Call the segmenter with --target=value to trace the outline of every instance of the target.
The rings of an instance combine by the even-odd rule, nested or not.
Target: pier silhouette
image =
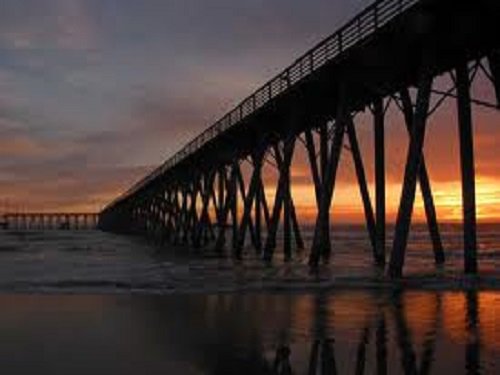
[[[303,144],[309,158],[317,211],[314,233],[308,263],[313,267],[329,259],[332,249],[330,237],[330,209],[337,181],[337,174],[341,153],[349,152],[354,164],[374,261],[395,279],[403,275],[408,237],[417,189],[420,184],[436,265],[445,261],[431,183],[423,150],[427,121],[444,103],[455,102],[460,143],[464,244],[464,272],[471,275],[478,272],[476,228],[475,173],[472,106],[500,109],[500,25],[498,21],[500,3],[495,0],[464,2],[448,0],[381,0],[374,3],[333,34],[311,49],[155,170],[111,203],[100,213],[99,228],[105,231],[139,235],[172,243],[223,251],[229,243],[233,257],[241,258],[248,235],[252,247],[268,262],[274,258],[278,235],[282,226],[284,259],[292,259],[294,248],[301,249],[305,246],[292,192],[291,167],[295,150]],[[385,133],[388,107],[396,108],[402,115],[409,140],[393,244],[386,250],[386,176]],[[371,200],[357,132],[359,113],[371,113],[375,138],[375,200]],[[493,100],[471,96],[471,88],[480,73],[486,78],[496,96]],[[268,202],[265,192],[269,187],[263,178],[264,168],[270,166],[278,174],[273,202]],[[436,81],[443,76],[448,77],[452,87],[443,89]],[[252,170],[247,179],[242,172],[243,165]]]

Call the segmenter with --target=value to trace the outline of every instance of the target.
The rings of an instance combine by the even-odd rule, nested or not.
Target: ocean
[[[92,231],[0,231],[0,364],[5,374],[369,374],[499,374],[500,344],[500,325],[497,321],[500,311],[500,225],[479,226],[480,278],[463,277],[462,240],[459,226],[451,224],[441,226],[447,262],[444,267],[436,268],[426,226],[413,226],[406,261],[404,282],[393,283],[373,264],[366,229],[356,225],[337,225],[332,232],[332,259],[313,274],[307,266],[307,251],[296,253],[293,262],[285,263],[278,247],[274,264],[265,264],[248,248],[242,262],[207,251],[150,243],[142,239]],[[311,243],[311,230],[304,232],[306,243]]]

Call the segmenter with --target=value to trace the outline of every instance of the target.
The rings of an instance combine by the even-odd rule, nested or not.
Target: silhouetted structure
[[[2,229],[27,230],[85,230],[96,229],[98,221],[98,214],[86,213],[7,213],[2,215],[0,221]]]
[[[438,336],[438,328],[441,321],[441,297],[436,293],[435,310],[432,317],[432,324],[429,331],[424,333],[426,338],[423,343],[420,358],[416,355],[415,341],[411,334],[403,308],[402,294],[396,293],[392,304],[379,306],[376,322],[370,319],[365,327],[360,330],[361,334],[358,343],[354,365],[346,366],[354,369],[353,373],[360,375],[371,372],[382,375],[389,373],[388,344],[388,323],[394,322],[395,345],[392,349],[393,354],[398,354],[400,361],[400,372],[406,374],[427,374],[431,372],[436,353],[436,343]],[[335,374],[340,373],[337,368],[334,339],[330,338],[314,340],[311,350],[308,374]],[[479,367],[478,354],[480,350],[477,344],[470,350],[471,345],[467,345],[466,357],[474,358],[466,364],[468,370],[477,372]],[[467,316],[467,325],[473,327],[469,330],[478,330],[477,318],[474,320]],[[369,359],[371,359],[373,370],[368,367]],[[391,316],[387,317],[384,310],[389,310]],[[472,298],[477,297],[477,293],[471,293]],[[477,302],[474,311],[477,315]],[[375,355],[373,359],[368,357]],[[371,351],[370,347],[376,349]]]
[[[452,0],[382,0],[373,4],[335,33],[305,54],[157,169],[104,209],[100,215],[99,228],[108,231],[137,234],[198,247],[211,245],[220,250],[224,247],[229,228],[234,256],[241,257],[247,231],[253,246],[267,261],[273,258],[278,230],[282,218],[285,259],[291,258],[293,238],[298,249],[304,246],[291,192],[290,169],[297,141],[306,145],[314,183],[318,213],[309,263],[315,267],[322,258],[327,260],[331,251],[329,214],[344,138],[348,139],[358,181],[375,262],[383,266],[386,260],[385,237],[386,228],[385,159],[384,131],[387,108],[392,102],[403,113],[410,140],[406,162],[402,192],[389,266],[390,275],[397,278],[402,274],[417,183],[421,186],[427,220],[433,244],[436,264],[445,262],[429,176],[422,150],[427,120],[447,98],[457,99],[464,214],[465,272],[477,273],[475,186],[471,103],[500,109],[500,22],[500,2],[496,0],[460,1]],[[356,115],[367,110],[372,113],[375,132],[375,208],[371,201],[355,126]],[[470,87],[478,71],[485,72],[497,93],[497,103],[492,104],[471,98]],[[263,163],[272,164],[279,174],[274,203],[267,202],[262,175]],[[448,73],[455,86],[444,92],[433,85],[435,78]],[[245,180],[240,166],[246,161],[253,169],[249,182]]]

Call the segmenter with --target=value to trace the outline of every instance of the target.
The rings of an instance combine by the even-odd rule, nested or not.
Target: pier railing
[[[269,81],[214,124],[201,133],[154,171],[139,181],[118,198],[107,206],[110,207],[122,200],[132,195],[200,149],[209,142],[216,138],[227,130],[238,124],[248,116],[254,113],[326,64],[339,57],[346,51],[376,32],[389,22],[409,9],[422,0],[381,0],[375,2],[333,34],[325,39],[296,60],[293,64]]]

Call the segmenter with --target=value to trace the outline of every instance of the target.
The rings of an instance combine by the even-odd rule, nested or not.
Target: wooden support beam
[[[196,220],[197,222],[196,202],[198,191],[198,186],[197,181],[190,181],[186,188],[187,205],[185,215],[184,229],[183,242],[186,245],[193,240],[193,233],[192,229],[195,225]]]
[[[216,182],[214,178],[214,183],[211,190],[210,197],[211,200],[213,205],[215,217],[215,222],[211,223],[210,231],[211,237],[211,241],[215,241],[217,237],[216,232],[216,228],[218,228],[220,221],[221,210],[217,196],[216,190],[218,187],[216,188]],[[218,172],[216,172],[217,176]]]
[[[174,228],[174,217],[175,213],[174,198],[174,191],[170,185],[167,189],[167,194],[166,198],[167,202],[167,215],[166,224],[167,238],[169,242],[171,242],[173,238]]]
[[[207,228],[206,235],[208,235],[208,239],[209,240],[205,239],[205,244],[208,244],[209,241],[214,241],[216,237],[215,232],[215,224],[212,219],[212,218],[209,211],[207,214]],[[211,190],[213,191],[209,194],[211,195],[213,192],[214,187],[212,183]],[[214,204],[214,210],[216,210],[215,203]],[[217,220],[217,218],[214,219]],[[209,200],[210,202],[210,197]]]
[[[153,239],[160,243],[163,239],[164,224],[163,221],[163,197],[159,192],[155,192],[153,198],[153,213],[152,217],[153,221]],[[75,225],[78,225],[78,218],[75,219]]]
[[[182,208],[184,204],[182,191],[179,185],[177,185],[176,188],[175,198],[176,206],[175,225],[176,229],[175,238],[174,244],[178,244],[180,243],[182,227],[183,213]]]
[[[201,192],[201,204],[202,204],[200,216],[198,223],[196,237],[196,242],[199,246],[203,239],[203,245],[206,245],[208,241],[208,232],[211,228],[211,221],[209,215],[210,198],[212,194],[213,190],[213,186],[215,178],[215,172],[211,171],[203,175],[202,179],[203,185]]]
[[[150,228],[151,224],[150,215],[151,205],[150,198],[148,195],[143,202],[142,213],[144,221],[144,233],[147,238],[149,235]],[[63,223],[67,223],[66,217],[63,217]]]
[[[144,209],[145,229],[145,233],[146,237],[149,237],[151,230],[151,198],[150,194],[148,194],[145,200]],[[67,224],[67,217],[65,214],[63,221],[63,222]]]
[[[434,256],[436,264],[443,264],[445,261],[445,256],[439,229],[433,195],[426,165],[425,156],[422,155],[418,177],[423,199],[427,223],[431,239],[433,246]],[[400,93],[407,132],[411,136],[414,114],[412,101],[408,89],[404,89]]]
[[[168,215],[168,203],[165,197],[165,192],[162,188],[162,193],[159,197],[159,210],[160,218],[159,216],[160,222],[160,240],[163,244],[166,240],[168,235],[167,233],[168,231],[166,223]]]
[[[323,186],[322,183],[322,176],[320,176],[317,160],[316,153],[316,149],[312,132],[313,131],[309,129],[305,131],[306,149],[308,154],[315,191],[315,195],[317,204],[319,206]],[[323,144],[320,147],[322,151],[324,146]],[[328,144],[325,145],[328,147]]]
[[[325,179],[325,175],[327,172],[327,168],[329,157],[329,152],[328,148],[329,144],[329,137],[328,124],[324,123],[319,126],[320,142],[320,150],[319,148],[320,155],[320,159],[321,175],[323,180]]]
[[[291,178],[290,169],[291,159],[289,164],[285,165],[282,160],[280,164],[280,173],[284,175],[283,181],[284,185],[283,194],[283,245],[284,257],[285,261],[290,261],[292,257],[292,248],[291,213]]]
[[[402,194],[396,223],[394,241],[391,256],[389,271],[389,275],[394,278],[401,277],[405,259],[407,243],[415,197],[417,177],[421,164],[427,119],[428,115],[431,89],[433,80],[431,75],[426,72],[421,77],[418,86],[418,95],[412,130],[406,164],[404,178]]]
[[[321,175],[316,154],[317,154],[312,131],[308,130],[305,132],[306,146],[312,174],[315,191],[316,205],[317,203],[318,211],[321,204],[321,197],[325,189],[325,179],[328,160],[328,149],[329,143],[328,141],[329,133],[326,125],[321,125],[319,133],[320,140],[319,145],[320,149],[319,151],[320,157]],[[329,253],[331,252],[330,229],[330,219],[329,214],[323,218],[323,220],[321,224],[324,238],[322,246],[327,249],[323,252]],[[313,261],[311,258],[309,262]]]
[[[174,234],[173,241],[174,244],[178,244],[180,240],[180,236],[182,217],[182,207],[183,203],[180,199],[179,201],[179,197],[180,195],[182,200],[182,195],[180,190],[179,185],[176,185],[174,189],[174,226],[175,230]]]
[[[232,244],[233,252],[235,251],[238,245],[239,240],[238,235],[239,235],[238,216],[238,192],[239,188],[238,179],[238,175],[240,171],[240,166],[238,161],[235,161],[232,166],[231,187],[231,193],[232,195],[230,203],[230,209],[232,220]]]
[[[219,197],[220,215],[218,225],[218,233],[216,241],[215,250],[221,252],[225,245],[226,241],[225,234],[227,225],[227,221],[232,203],[233,195],[232,191],[235,187],[233,182],[236,178],[236,174],[231,170],[229,178],[228,175],[227,170],[224,166],[219,172]]]
[[[472,118],[470,96],[470,80],[466,61],[456,67],[457,100],[460,144],[460,152],[462,183],[463,216],[464,244],[464,264],[465,272],[469,274],[477,274],[477,260],[476,217],[475,182],[474,148],[473,139]]]
[[[327,164],[323,173],[323,177],[322,186],[314,234],[313,243],[310,255],[309,262],[310,266],[317,267],[321,256],[325,262],[329,260],[331,250],[329,217],[330,209],[336,178],[342,148],[344,139],[345,128],[347,119],[350,115],[343,104],[339,104],[337,112],[337,118],[334,127],[334,132],[333,139],[330,146],[330,150]]]
[[[182,218],[182,232],[181,243],[187,244],[188,240],[188,230],[190,219],[190,210],[191,206],[190,201],[190,191],[191,187],[183,184],[182,188],[183,201],[183,205],[181,210]]]
[[[313,134],[311,130],[306,130],[305,132],[306,148],[311,169],[315,193],[316,204],[319,209],[321,202],[321,198],[324,188],[324,176],[326,172],[326,164],[328,160],[328,133],[326,125],[322,125],[319,132],[320,136],[320,155],[321,175],[318,165],[317,154]],[[328,252],[330,252],[331,245],[329,235],[329,215],[327,221],[324,225],[328,227],[328,231],[327,238],[324,245],[328,247]]]
[[[194,244],[197,236],[197,230],[199,226],[201,221],[202,221],[200,208],[202,205],[203,182],[203,178],[204,177],[200,176],[194,181],[198,180],[195,185],[194,183],[191,206],[192,204],[191,217],[191,223],[189,228],[190,232],[191,243]]]
[[[225,224],[224,220],[224,216],[223,214],[226,206],[225,202],[226,198],[226,185],[227,177],[226,168],[222,166],[217,172],[217,192],[214,191],[214,197],[213,195],[214,204],[216,208],[217,226],[219,228]]]
[[[171,221],[172,215],[171,210],[170,191],[168,186],[166,187],[165,188],[165,192],[163,197],[164,203],[163,208],[164,212],[163,216],[164,236],[165,241],[170,242],[172,230],[171,225]]]
[[[147,227],[148,233],[148,237],[150,240],[152,236],[153,238],[155,222],[154,217],[154,198],[150,193],[148,200],[147,212],[148,228]],[[69,216],[66,216],[66,220],[68,223],[68,228],[70,225]]]
[[[166,240],[170,243],[172,239],[173,229],[173,223],[172,219],[173,213],[172,209],[173,205],[173,201],[172,191],[170,186],[168,186],[167,188],[166,186],[165,199],[165,234]]]
[[[262,250],[262,205],[263,193],[261,188],[262,184],[262,173],[260,173],[259,180],[257,183],[257,186],[255,194],[255,207],[254,211],[255,219],[255,237],[256,241],[255,248],[257,254],[260,254]],[[254,168],[256,168],[255,161],[254,163]],[[261,166],[262,168],[262,161]]]
[[[161,229],[161,213],[160,200],[159,202],[160,197],[159,197],[156,192],[153,199],[153,205],[154,209],[153,214],[153,237],[155,241],[158,241],[160,237]],[[76,219],[75,221],[75,225],[77,223]]]
[[[187,237],[188,215],[188,193],[186,185],[181,187],[182,201],[182,205],[180,214],[181,216],[180,241],[185,244],[187,243]]]
[[[330,143],[334,144],[330,141],[332,131],[329,128],[328,123],[324,123],[320,125],[319,130],[320,140],[319,138],[320,147],[319,151],[320,155],[321,179],[323,185],[320,193],[328,194],[325,190],[327,182],[328,168],[328,162],[330,158],[332,158],[331,150],[329,150]],[[331,246],[330,223],[329,207],[328,209],[328,214],[322,218],[322,232],[323,242],[321,246],[323,247],[322,253],[328,258],[332,250]],[[333,126],[333,135],[335,138],[335,126]],[[319,208],[320,204],[318,204],[318,212]],[[336,166],[335,168],[335,175],[336,173]]]
[[[292,197],[290,197],[291,213],[291,217],[293,229],[294,236],[297,248],[302,251],[305,247],[302,235],[301,234],[300,227],[297,216],[294,201]]]
[[[369,236],[373,251],[374,259],[378,264],[383,264],[383,260],[377,250],[376,244],[375,221],[374,214],[369,193],[364,167],[360,150],[354,125],[352,118],[349,118],[346,122],[346,128],[351,148],[351,152],[353,159],[357,178],[365,214],[365,218]]]
[[[270,217],[270,212],[269,207],[267,202],[267,198],[265,192],[264,185],[262,180],[261,178],[260,185],[260,190],[261,200],[263,211],[266,227],[267,232],[269,230],[271,218]]]
[[[238,169],[237,174],[239,189],[238,191],[241,197],[242,202],[244,203],[246,199],[247,195],[246,190],[246,185],[243,176],[241,172],[241,169]],[[248,219],[248,224],[252,243],[255,247],[256,240],[255,239],[255,231],[252,216],[251,218],[251,214]]]
[[[264,260],[271,261],[273,257],[276,244],[276,235],[279,223],[279,219],[281,214],[283,189],[284,188],[283,183],[284,176],[282,175],[281,170],[279,164],[282,157],[281,155],[281,151],[278,144],[273,146],[275,160],[278,165],[279,176],[277,184],[275,198],[272,212],[270,215],[268,226],[267,236],[264,248]]]
[[[192,246],[197,249],[202,246],[202,239],[204,228],[204,217],[205,193],[204,174],[199,175],[201,176],[195,178],[194,184],[196,187],[195,189],[198,193],[194,197],[192,204],[192,225],[191,232]],[[201,201],[199,205],[198,201],[198,195]],[[201,210],[199,209],[201,204]]]
[[[243,213],[240,226],[239,233],[239,242],[237,247],[235,250],[235,255],[237,258],[241,258],[241,253],[243,248],[246,235],[246,229],[250,226],[252,209],[257,193],[259,189],[259,182],[261,178],[261,173],[264,151],[262,150],[257,151],[252,158],[254,167],[249,187],[248,193],[243,198],[244,202]],[[257,242],[254,238],[254,244],[257,248]],[[258,230],[260,231],[260,227]]]
[[[262,250],[262,208],[264,195],[263,190],[260,186],[263,186],[262,177],[262,169],[266,152],[265,147],[261,153],[258,152],[253,158],[253,163],[254,169],[258,169],[258,174],[255,189],[254,198],[255,202],[254,206],[254,228],[255,232],[254,239],[254,245],[256,254],[261,254]]]
[[[222,215],[224,208],[225,204],[226,188],[227,174],[226,169],[225,167],[218,169],[218,175],[217,192],[218,222],[220,226],[221,224],[222,219]]]
[[[268,230],[266,242],[264,250],[264,260],[271,261],[273,257],[276,244],[276,236],[282,209],[285,197],[285,190],[287,187],[287,176],[288,178],[287,170],[289,170],[295,146],[295,137],[291,137],[284,140],[283,154],[282,156],[278,146],[275,146],[275,151],[276,161],[281,164],[279,167],[280,173],[277,186],[275,200]]]
[[[215,247],[217,251],[221,251],[225,243],[225,231],[227,224],[227,219],[234,206],[233,199],[236,197],[232,190],[236,189],[236,194],[238,194],[238,188],[241,193],[241,186],[238,186],[238,172],[234,167],[231,172],[231,177],[228,179],[226,171],[219,171],[219,181],[218,186],[219,204],[218,227],[218,234],[216,240],[216,245]],[[263,210],[266,225],[268,228],[270,220],[266,197],[265,197],[263,184],[261,178],[258,181],[258,190],[260,191],[261,199],[261,203]],[[252,222],[251,217],[248,220],[249,225],[252,229]],[[257,239],[255,239],[255,243],[257,243]]]
[[[170,230],[171,231],[170,236],[170,243],[176,243],[177,239],[178,219],[178,209],[179,205],[178,196],[178,192],[177,187],[174,185],[170,187],[171,191],[170,200],[171,204],[170,209],[170,216],[169,220]]]
[[[374,101],[373,109],[374,121],[374,132],[375,168],[375,192],[376,218],[375,259],[377,264],[382,266],[385,265],[386,241],[386,190],[385,167],[385,114],[383,100],[380,98]]]

